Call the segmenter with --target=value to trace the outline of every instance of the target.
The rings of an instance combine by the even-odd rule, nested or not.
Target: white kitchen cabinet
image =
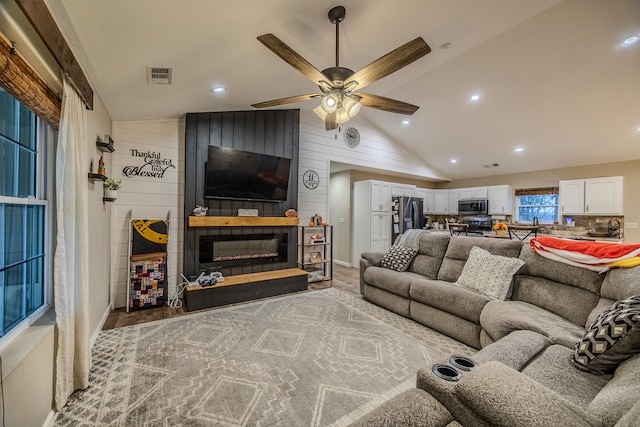
[[[488,191],[487,187],[472,187],[470,188],[463,188],[459,189],[459,200],[482,199],[488,199]]]
[[[513,210],[514,191],[512,185],[499,185],[495,186],[491,186],[487,187],[488,199],[488,215],[512,215]]]
[[[353,199],[353,215],[352,264],[357,267],[362,252],[385,251],[390,247],[391,226],[391,183],[380,181],[368,180],[354,182]]]
[[[449,197],[448,190],[439,190],[434,190],[434,204],[433,211],[430,213],[437,214],[447,214],[448,207],[448,199]]]
[[[385,211],[389,212],[391,208],[392,184],[388,182],[372,180],[360,181],[354,183],[354,192],[357,183],[360,188],[358,191],[359,193],[359,198],[363,200],[367,198],[366,194],[369,193],[369,203],[371,211]]]
[[[390,212],[375,212],[371,214],[370,231],[370,251],[379,252],[385,252],[390,248],[391,244],[390,240],[391,236],[391,229],[392,225]]]
[[[392,183],[391,194],[393,196],[408,196],[412,197],[415,196],[416,186],[407,184]]]
[[[416,197],[423,199],[423,213],[428,214],[433,213],[434,209],[434,189],[416,188]]]
[[[574,180],[564,180],[559,182],[559,202],[561,215],[581,214],[588,215],[623,215],[623,176],[614,176],[612,177],[593,178]]]
[[[615,177],[594,178],[585,180],[585,213],[592,215],[623,215],[623,176],[613,176]]]
[[[580,214],[584,214],[585,204],[585,189],[584,191],[585,181],[583,178],[578,180],[565,180],[559,182],[559,209],[561,215]]]
[[[447,212],[446,213],[448,214],[457,215],[458,211],[459,191],[458,189],[457,189],[448,190]]]

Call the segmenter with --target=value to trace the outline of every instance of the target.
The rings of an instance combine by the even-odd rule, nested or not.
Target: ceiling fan
[[[358,113],[362,105],[381,110],[407,115],[412,115],[419,107],[408,103],[376,95],[356,91],[408,65],[429,53],[431,49],[423,39],[419,37],[395,49],[356,72],[344,67],[339,66],[339,24],[345,19],[346,11],[343,6],[336,6],[328,12],[329,21],[336,26],[336,66],[320,71],[274,35],[269,33],[256,38],[287,63],[318,85],[322,93],[300,95],[252,104],[256,108],[263,108],[321,98],[321,104],[313,110],[325,123],[326,130],[336,129],[339,124],[347,121]]]

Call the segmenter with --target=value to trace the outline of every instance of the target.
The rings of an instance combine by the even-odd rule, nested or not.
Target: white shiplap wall
[[[112,156],[114,178],[122,180],[123,184],[119,191],[112,218],[112,264],[114,268],[111,285],[112,297],[116,307],[125,307],[127,302],[127,284],[129,223],[132,213],[135,218],[164,218],[170,210],[169,253],[169,297],[173,296],[182,268],[184,237],[184,178],[185,174],[184,153],[184,119],[169,119],[128,122],[113,122],[113,134],[116,150]],[[361,133],[361,142],[356,149],[349,148],[344,142],[342,134],[325,130],[323,123],[311,112],[301,112],[299,162],[298,210],[302,225],[317,212],[328,222],[328,188],[331,161],[428,178],[447,179],[440,173],[421,161],[369,122],[356,118],[341,127],[355,126]],[[142,160],[131,156],[131,149],[142,151],[160,152],[162,158],[171,159],[176,167],[167,171],[162,179],[138,177],[124,177],[121,170],[126,166],[142,164]],[[314,190],[307,189],[302,182],[304,172],[311,169],[319,173],[320,185]]]
[[[323,123],[313,112],[301,112],[300,139],[299,187],[298,208],[301,224],[305,224],[313,214],[320,214],[328,223],[328,184],[330,176],[330,165],[331,161],[404,174],[425,178],[447,179],[447,178],[398,144],[371,123],[356,117],[340,127],[343,132],[346,127],[355,127],[359,130],[361,137],[360,143],[354,150],[345,144],[342,133],[338,133],[336,138],[336,131],[326,131]],[[314,190],[307,189],[302,182],[304,172],[311,169],[319,173],[320,185]],[[351,203],[348,199],[344,203]]]
[[[131,217],[142,218],[165,219],[170,211],[169,242],[168,246],[169,298],[173,296],[182,271],[184,232],[183,196],[184,190],[184,119],[169,119],[129,122],[113,122],[113,131],[116,151],[112,155],[114,178],[122,180],[112,217],[112,264],[114,268],[113,281],[111,288],[115,298],[115,307],[125,307],[127,302],[127,279],[129,243],[129,226]],[[168,168],[162,178],[137,177],[125,177],[122,172],[124,166],[143,165],[143,158],[131,156],[132,148],[141,152],[160,152],[162,159],[171,159],[176,168]]]

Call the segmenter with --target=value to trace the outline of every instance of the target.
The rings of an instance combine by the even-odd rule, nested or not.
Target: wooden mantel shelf
[[[218,227],[241,226],[299,226],[299,218],[295,217],[242,217],[238,216],[234,217],[212,216],[189,216],[188,221],[189,227]]]

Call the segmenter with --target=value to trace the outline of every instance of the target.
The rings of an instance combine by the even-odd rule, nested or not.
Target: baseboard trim
[[[109,315],[111,311],[111,309],[110,305],[108,305],[105,312],[103,314],[98,326],[91,337],[90,346],[92,348],[96,341],[99,334],[107,320]]]
[[[56,414],[56,412],[52,409],[49,413],[42,426],[43,427],[53,427],[54,425]]]
[[[353,267],[351,263],[349,263],[342,261],[334,259],[333,262],[336,264],[341,266],[350,268]]]

